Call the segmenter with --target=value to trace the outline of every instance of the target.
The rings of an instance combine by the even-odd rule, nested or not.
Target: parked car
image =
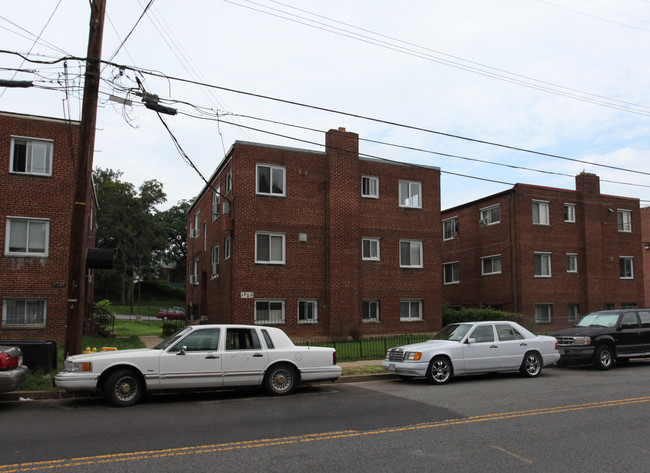
[[[385,369],[404,378],[425,376],[431,384],[446,384],[452,377],[466,374],[518,370],[524,377],[537,377],[541,372],[543,367],[554,364],[560,357],[555,338],[548,336],[537,336],[515,322],[507,321],[496,321],[492,322],[482,322],[460,323],[447,325],[429,341],[392,348],[388,351],[382,364]]]
[[[100,391],[108,403],[114,406],[129,406],[138,403],[145,392],[168,390],[229,388],[239,386],[262,386],[270,395],[285,395],[291,393],[299,382],[335,380],[341,375],[341,368],[336,363],[336,351],[332,348],[295,346],[282,330],[272,327],[241,325],[197,325],[185,327],[152,349],[142,349],[94,353],[70,356],[65,361],[64,371],[55,375],[54,384],[69,391]]]
[[[27,380],[27,374],[28,370],[27,366],[23,365],[23,354],[19,347],[12,346],[0,346],[0,393],[20,390]]]
[[[174,308],[159,309],[157,317],[164,320],[185,320],[186,316],[185,313],[185,309],[178,307],[172,307]]]
[[[611,310],[594,312],[583,317],[575,327],[552,333],[557,338],[561,356],[559,364],[593,364],[597,369],[608,370],[613,366],[615,360],[619,362],[627,362],[630,358],[643,357],[650,357],[650,309],[646,308]]]

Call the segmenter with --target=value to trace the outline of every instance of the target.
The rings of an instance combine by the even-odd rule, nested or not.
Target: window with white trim
[[[634,279],[633,257],[619,257],[620,277],[622,279]]]
[[[454,217],[449,219],[443,220],[442,224],[443,228],[443,240],[449,240],[458,237],[459,231],[458,217]]]
[[[228,194],[232,189],[233,182],[232,181],[232,170],[230,170],[226,173],[225,184],[225,193]]]
[[[362,197],[367,198],[379,198],[379,178],[372,176],[362,176],[361,181],[361,193]]]
[[[212,247],[211,252],[211,278],[215,278],[219,276],[219,249],[220,251],[219,245],[216,245]]]
[[[422,241],[412,240],[400,240],[400,267],[405,268],[422,268],[423,266]]]
[[[492,256],[481,257],[481,267],[482,275],[486,275],[501,274],[502,270],[502,260],[501,255],[490,255]]]
[[[617,212],[617,216],[618,232],[632,232],[632,227],[631,218],[632,212],[629,210],[623,210],[619,209]]]
[[[484,208],[479,210],[479,226],[485,226],[500,223],[500,203],[492,206]]]
[[[552,323],[552,304],[535,304],[535,323]]]
[[[317,323],[317,301],[304,299],[298,301],[298,323],[300,324]]]
[[[380,240],[377,238],[362,238],[362,260],[369,260],[380,261]]]
[[[255,263],[270,264],[285,264],[285,235],[281,233],[274,233],[258,232],[256,235],[255,258]]]
[[[407,321],[422,320],[422,300],[401,300],[400,303],[400,321]]]
[[[231,237],[227,236],[224,241],[224,260],[230,259],[231,255]]]
[[[48,219],[36,219],[20,217],[8,217],[6,223],[6,232],[5,255],[10,256],[18,256],[47,257],[49,253],[49,227],[50,223]]]
[[[260,324],[285,324],[285,300],[255,300],[255,323]]]
[[[569,303],[568,306],[568,316],[567,320],[570,322],[577,322],[579,319],[579,304],[575,303]]]
[[[534,253],[534,277],[551,277],[551,253]]]
[[[212,222],[219,218],[220,214],[221,195],[220,194],[220,185],[217,185],[216,189],[212,195],[212,206],[211,210],[212,218]]]
[[[199,273],[200,261],[197,257],[191,264],[190,262],[189,281],[190,285],[198,285],[199,283]]]
[[[566,253],[567,272],[576,273],[578,272],[578,255],[576,254]]]
[[[28,174],[44,176],[52,176],[52,168],[53,144],[52,140],[42,140],[30,138],[12,137],[11,154],[11,166],[10,168],[12,173]]]
[[[3,301],[3,326],[7,327],[14,326],[36,326],[40,327],[46,325],[47,301],[43,298],[7,298],[5,297]]]
[[[201,211],[197,210],[194,215],[193,223],[191,224],[190,229],[190,237],[194,239],[197,239],[200,235],[200,212]]]
[[[422,198],[421,194],[422,192],[421,183],[416,181],[405,181],[399,180],[399,207],[422,208]]]
[[[363,300],[362,319],[363,322],[375,322],[379,321],[379,300],[368,300],[364,301]]]
[[[564,221],[568,223],[575,223],[576,221],[576,204],[566,203],[564,205]]]
[[[284,167],[264,164],[256,164],[256,192],[258,195],[285,196],[286,176],[286,172]]]
[[[455,262],[443,263],[443,284],[456,284],[460,282],[459,265],[460,267],[459,261]]]
[[[532,205],[532,218],[533,224],[538,225],[544,225],[548,226],[550,224],[549,209],[549,201],[537,201],[533,200]]]

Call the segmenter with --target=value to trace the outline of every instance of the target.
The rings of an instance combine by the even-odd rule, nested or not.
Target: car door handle
[[[257,353],[251,356],[255,357],[263,357],[263,355],[258,353]]]
[[[520,346],[524,347],[527,346],[527,343],[520,343]]]
[[[208,355],[204,358],[209,359],[217,359],[220,357],[216,355]]]
[[[491,345],[490,348],[498,348],[498,345]]]

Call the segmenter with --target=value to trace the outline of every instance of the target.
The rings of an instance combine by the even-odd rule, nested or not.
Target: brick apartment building
[[[188,212],[188,267],[187,304],[192,318],[204,318],[211,322],[273,324],[281,327],[291,336],[348,336],[437,331],[442,325],[441,278],[440,173],[437,169],[359,157],[358,135],[341,129],[326,132],[326,150],[322,152],[245,142],[234,144]]]
[[[540,331],[550,331],[568,326],[590,311],[615,307],[644,305],[644,288],[640,201],[636,199],[601,194],[599,176],[582,172],[576,178],[576,191],[517,184],[512,189],[469,203],[442,212],[442,228],[443,300],[453,306],[488,306],[519,313],[536,322]]]
[[[0,231],[4,236],[4,248],[0,263],[0,295],[2,302],[2,318],[0,324],[0,340],[54,340],[61,343],[65,340],[68,291],[69,248],[74,187],[74,174],[75,162],[78,157],[79,123],[51,118],[0,112]],[[92,246],[95,233],[94,217],[96,210],[94,195],[89,188],[88,223],[90,229],[88,239]],[[92,283],[89,277],[86,291],[88,301],[92,301]]]
[[[643,257],[644,283],[644,292],[646,304],[650,304],[650,207],[641,208],[641,219],[642,237]]]

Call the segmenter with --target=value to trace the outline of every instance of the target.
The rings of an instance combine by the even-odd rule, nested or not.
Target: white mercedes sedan
[[[297,384],[302,382],[336,380],[341,374],[341,367],[336,365],[336,352],[333,348],[296,346],[282,330],[272,327],[240,325],[197,325],[186,327],[151,349],[142,349],[98,352],[71,356],[65,360],[64,371],[55,375],[54,384],[70,392],[87,391],[100,391],[108,403],[117,407],[134,405],[140,401],[145,392],[161,391],[196,390],[206,390],[244,386],[262,386],[270,395],[283,395],[291,393]]]
[[[483,322],[460,323],[447,325],[429,341],[393,348],[388,351],[382,365],[387,370],[402,377],[426,377],[431,384],[444,384],[454,376],[476,373],[519,370],[524,377],[537,377],[541,372],[543,367],[556,363],[560,358],[556,338],[549,336],[537,336],[515,322],[507,321]]]

